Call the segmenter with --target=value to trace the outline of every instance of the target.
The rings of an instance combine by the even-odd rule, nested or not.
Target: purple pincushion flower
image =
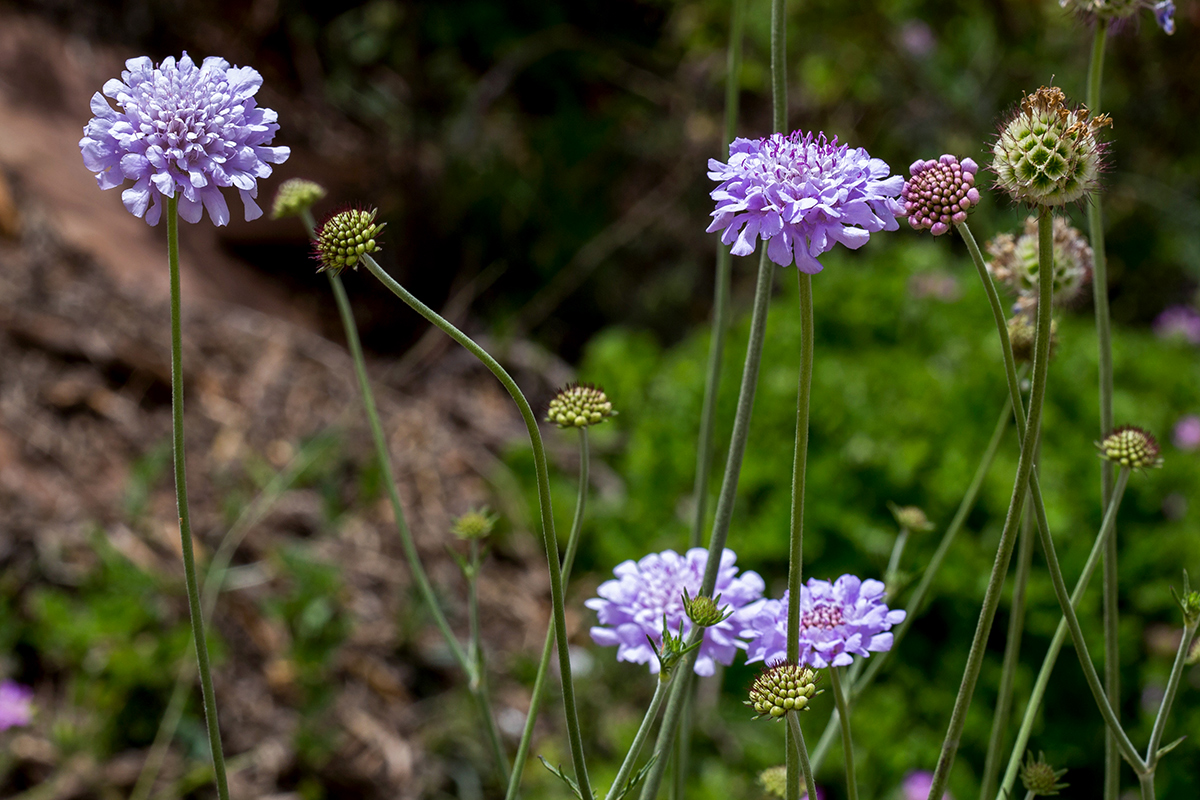
[[[1173,440],[1176,447],[1181,450],[1192,451],[1200,448],[1200,416],[1194,415],[1183,416],[1174,427]]]
[[[621,563],[614,569],[615,579],[604,582],[596,589],[599,597],[586,600],[585,605],[597,612],[599,625],[591,628],[591,637],[600,646],[617,646],[617,660],[649,664],[652,675],[659,671],[659,661],[646,637],[661,645],[664,617],[670,631],[677,633],[682,620],[684,635],[691,631],[692,625],[685,612],[682,595],[685,589],[693,596],[700,590],[708,554],[704,548],[692,548],[683,556],[670,550]],[[742,609],[760,599],[765,586],[763,579],[755,572],[747,571],[739,575],[734,551],[724,549],[714,593],[720,596],[720,605],[734,612],[732,616],[714,626],[706,628],[694,669],[697,675],[713,675],[715,662],[730,665],[738,649],[746,648],[736,633],[745,625],[739,614]]]
[[[1185,305],[1175,305],[1167,308],[1158,315],[1153,324],[1154,331],[1161,339],[1180,339],[1194,345],[1200,345],[1200,313],[1195,308]]]
[[[928,229],[936,236],[949,232],[951,225],[961,224],[967,220],[968,211],[980,202],[982,196],[974,185],[978,164],[968,157],[960,162],[953,154],[944,154],[937,160],[918,160],[910,166],[911,179],[905,182],[901,194],[904,204],[903,214],[908,217],[911,227],[917,230]]]
[[[919,770],[909,772],[904,779],[902,785],[903,800],[927,800],[933,781],[933,772]],[[943,800],[953,800],[952,796],[947,792],[943,794]]]
[[[185,52],[178,61],[169,56],[156,67],[148,56],[128,59],[120,80],[110,79],[90,103],[95,117],[88,123],[79,144],[86,168],[95,173],[100,189],[111,189],[131,179],[134,185],[123,190],[122,199],[127,210],[154,226],[160,220],[163,199],[180,194],[178,215],[190,223],[199,222],[206,208],[213,223],[223,227],[231,218],[221,188],[236,187],[242,197],[247,222],[263,214],[256,203],[257,179],[271,175],[270,163],[283,163],[290,154],[290,148],[268,146],[279,128],[275,111],[257,106],[254,97],[263,82],[260,73],[249,67],[232,67],[222,58],[208,57],[198,67]],[[116,101],[116,111],[104,96]]]
[[[811,578],[801,589],[799,642],[800,646],[799,663],[819,669],[831,666],[845,666],[852,663],[854,655],[868,657],[870,653],[890,650],[894,640],[889,628],[905,620],[906,611],[890,610],[884,602],[885,584],[876,580],[862,580],[847,573],[833,582]],[[763,661],[769,664],[787,657],[787,615],[789,595],[785,592],[782,600],[767,600],[755,606],[754,610],[743,615],[748,623],[740,635],[750,639],[747,663]]]
[[[32,718],[32,705],[33,689],[10,680],[0,681],[0,731],[13,727],[19,727],[28,725]]]
[[[728,164],[710,158],[708,177],[722,183],[710,193],[716,205],[708,232],[723,230],[721,242],[733,245],[731,252],[742,257],[753,252],[760,237],[766,245],[769,259],[785,267],[794,264],[804,273],[815,274],[823,269],[817,258],[839,242],[854,250],[866,243],[871,233],[899,228],[895,218],[903,210],[897,198],[903,186],[903,177],[890,175],[890,167],[861,148],[852,148],[813,134],[796,131],[787,136],[779,133],[757,140],[738,138],[731,143]]]

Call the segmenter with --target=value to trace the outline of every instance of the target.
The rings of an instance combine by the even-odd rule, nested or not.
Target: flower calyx
[[[294,216],[299,216],[328,194],[326,189],[316,182],[301,178],[292,178],[283,182],[278,188],[275,196],[270,214],[270,219],[279,219]]]
[[[888,506],[900,528],[910,531],[925,532],[933,530],[935,526],[927,517],[922,509],[916,506],[899,506],[888,500]]]
[[[560,428],[582,428],[597,424],[618,414],[602,389],[591,384],[573,383],[559,390],[549,404],[545,421],[554,423]]]
[[[377,240],[387,223],[376,223],[377,209],[347,208],[330,214],[317,228],[313,245],[313,256],[321,265],[317,272],[329,271],[336,275],[347,266],[357,268],[358,261],[365,255],[374,253],[381,249]]]
[[[812,698],[819,693],[816,687],[818,675],[810,668],[787,661],[778,661],[766,667],[754,681],[749,693],[749,699],[746,704],[752,706],[757,713],[755,718],[766,717],[781,719],[790,711],[802,711],[807,709]]]
[[[1117,428],[1102,441],[1096,443],[1101,457],[1131,469],[1159,468],[1163,465],[1160,446],[1153,435],[1136,426],[1125,425]]]
[[[451,527],[451,532],[460,539],[467,540],[480,540],[485,538],[493,532],[495,524],[499,520],[499,516],[492,513],[486,506],[476,509],[472,509],[453,520]]]
[[[733,609],[728,606],[721,606],[721,596],[717,594],[715,598],[703,595],[690,596],[686,587],[682,593],[685,612],[693,624],[702,627],[710,627],[721,623],[732,615]]]
[[[1049,796],[1058,795],[1060,790],[1069,785],[1057,782],[1067,771],[1066,769],[1056,770],[1044,760],[1044,753],[1039,752],[1038,758],[1035,762],[1031,752],[1027,752],[1025,761],[1020,767],[1020,777],[1025,790],[1035,796]]]
[[[682,620],[680,620],[678,634],[672,634],[664,615],[661,646],[649,635],[645,636],[660,664],[659,681],[663,683],[669,682],[674,673],[675,669],[689,653],[699,648],[703,642],[702,637],[690,645],[687,644]]]
[[[1200,591],[1191,590],[1188,573],[1184,569],[1183,576],[1183,590],[1178,594],[1172,586],[1171,591],[1176,602],[1180,607],[1183,614],[1186,626],[1193,629],[1200,624]]]

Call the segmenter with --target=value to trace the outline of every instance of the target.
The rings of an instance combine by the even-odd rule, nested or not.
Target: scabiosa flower
[[[1128,425],[1116,427],[1104,440],[1096,443],[1101,457],[1132,469],[1158,468],[1164,465],[1160,447],[1154,436],[1139,427]]]
[[[1007,233],[997,235],[985,246],[992,257],[988,267],[995,279],[1018,295],[1020,305],[1027,309],[1035,308],[1038,291],[1039,261],[1037,223],[1037,217],[1027,217],[1022,235],[1017,237]],[[1083,298],[1092,278],[1094,258],[1093,251],[1083,234],[1062,217],[1055,217],[1053,221],[1053,301],[1055,305],[1070,306]]]
[[[919,770],[909,772],[903,780],[901,788],[904,800],[927,800],[933,781],[933,772]],[[943,800],[954,800],[948,791],[943,796]]]
[[[258,107],[254,98],[262,83],[261,74],[249,67],[232,67],[223,58],[209,57],[198,67],[185,51],[179,61],[169,56],[156,67],[148,56],[128,59],[120,80],[110,79],[90,103],[95,117],[89,122],[79,143],[86,168],[95,173],[100,189],[111,189],[131,179],[135,183],[121,193],[126,209],[153,226],[160,220],[163,198],[171,198],[179,191],[179,216],[189,222],[198,222],[206,209],[213,223],[223,227],[231,218],[221,188],[234,186],[242,197],[247,222],[263,214],[256,203],[257,179],[271,175],[270,163],[283,163],[291,153],[288,147],[268,147],[278,128],[276,111]],[[111,107],[105,96],[116,101],[117,111]]]
[[[766,244],[768,258],[782,266],[796,265],[803,273],[815,274],[823,268],[816,258],[840,243],[854,250],[866,243],[871,233],[899,228],[895,218],[903,210],[897,199],[903,185],[902,177],[889,175],[890,167],[861,148],[850,148],[824,136],[796,131],[786,136],[779,132],[758,140],[738,138],[731,143],[728,164],[710,158],[708,177],[721,183],[710,195],[717,203],[707,232],[722,230],[722,243],[733,245],[731,253],[742,257],[755,251],[759,237]]]
[[[1065,94],[1058,87],[1043,87],[1022,99],[1019,109],[1003,126],[993,149],[993,169],[997,176],[996,184],[1015,199],[1037,207],[1061,205],[1081,199],[1096,186],[1101,165],[1102,146],[1095,137],[1099,129],[1112,123],[1104,114],[1091,118],[1087,108],[1072,109],[1067,106]]]
[[[673,632],[682,624],[685,635],[693,627],[685,612],[683,592],[696,593],[700,590],[707,558],[707,550],[695,547],[682,556],[671,550],[645,556],[639,562],[625,561],[614,569],[615,579],[604,582],[596,589],[599,597],[586,600],[585,605],[597,612],[599,625],[591,628],[591,637],[600,646],[617,646],[617,660],[649,664],[651,673],[658,673],[660,666],[650,641],[661,646],[664,623]],[[705,630],[694,669],[699,676],[713,675],[716,661],[726,665],[731,663],[738,649],[745,649],[745,643],[738,639],[738,631],[744,624],[738,613],[748,605],[760,599],[765,586],[763,579],[751,570],[738,575],[735,552],[726,548],[722,555],[715,592],[720,595],[722,608],[733,611],[732,616]]]
[[[1075,12],[1088,19],[1097,19],[1120,20],[1131,18],[1144,9],[1152,11],[1159,26],[1166,34],[1171,35],[1175,30],[1174,14],[1176,9],[1173,0],[1060,0],[1060,6]]]
[[[744,704],[752,706],[757,713],[755,718],[768,717],[778,720],[782,718],[790,711],[807,711],[810,702],[817,693],[816,683],[818,676],[812,669],[784,661],[767,666],[754,681],[749,692],[749,700]]]
[[[10,680],[0,681],[0,731],[13,727],[20,727],[28,725],[32,718],[32,705],[33,689]]]
[[[903,214],[908,217],[909,225],[916,230],[928,229],[935,236],[949,232],[951,224],[966,222],[968,210],[981,201],[980,193],[974,185],[978,164],[968,157],[961,162],[952,154],[944,154],[937,160],[918,160],[910,166],[911,179],[904,183],[901,195],[904,205]]]
[[[1173,433],[1173,442],[1178,449],[1190,451],[1200,448],[1200,416],[1194,415],[1188,415],[1181,418],[1175,426]]]
[[[559,428],[586,427],[599,423],[617,414],[602,388],[589,384],[572,383],[559,390],[549,404],[545,421],[555,423]]]
[[[877,580],[862,580],[847,573],[833,582],[811,578],[801,589],[800,610],[799,663],[817,668],[850,665],[854,655],[868,657],[870,652],[888,651],[894,643],[890,628],[906,619],[904,610],[890,610],[884,602],[885,585]],[[787,657],[787,614],[789,595],[786,591],[781,600],[767,600],[756,606],[754,612],[745,614],[748,619],[741,635],[749,640],[747,663],[762,661],[769,663]]]
[[[1181,340],[1194,345],[1200,345],[1200,313],[1195,308],[1185,305],[1175,305],[1167,308],[1156,318],[1153,324],[1153,330],[1158,337],[1169,340]]]

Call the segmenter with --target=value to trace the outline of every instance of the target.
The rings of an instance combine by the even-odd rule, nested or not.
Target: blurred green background
[[[616,476],[593,499],[579,562],[578,606],[619,561],[685,543],[706,352],[715,236],[704,234],[710,208],[706,158],[719,155],[729,4],[716,2],[371,2],[338,6],[297,0],[251,3],[48,1],[30,8],[76,35],[158,58],[185,48],[253,65],[265,74],[264,102],[289,119],[278,139],[298,151],[278,177],[311,174],[330,185],[335,198],[376,202],[389,224],[384,266],[435,308],[475,277],[471,327],[502,341],[525,336],[578,366],[581,379],[602,383],[622,415],[596,432],[595,454]],[[950,520],[1006,395],[991,318],[960,240],[913,234],[905,228],[853,253],[835,251],[814,281],[817,330],[805,568],[818,577],[881,576],[895,532],[886,503],[920,504],[940,529]],[[1081,100],[1092,30],[1050,0],[884,0],[856,5],[818,0],[789,4],[789,122],[867,148],[902,172],[911,161],[949,151],[984,163],[1000,115],[1036,86],[1053,81]],[[1156,340],[1148,325],[1165,306],[1191,302],[1200,277],[1200,149],[1197,145],[1200,5],[1180,2],[1177,35],[1165,37],[1147,13],[1109,39],[1103,109],[1115,118],[1104,190],[1116,363],[1116,420],[1144,425],[1165,440],[1181,415],[1200,412],[1200,367],[1193,345]],[[1017,449],[1010,433],[976,507],[935,584],[936,597],[854,719],[863,796],[886,797],[908,770],[934,766],[1011,489]],[[1156,642],[1180,621],[1169,592],[1186,566],[1200,579],[1198,456],[1166,445],[1166,468],[1132,480],[1120,515],[1123,712],[1135,743],[1145,743],[1171,658]],[[783,589],[798,350],[794,273],[780,269],[751,437],[730,541],[744,567],[760,570],[776,597]],[[1069,583],[1074,581],[1100,520],[1094,335],[1089,307],[1063,312],[1045,416],[1043,484]],[[115,625],[133,634],[151,624],[113,596],[141,590],[128,565],[115,558],[75,597],[39,596],[37,618],[0,627],[0,645],[35,649],[69,668],[84,662],[88,639]],[[738,665],[724,673],[717,712],[698,727],[692,797],[760,797],[756,771],[783,761],[781,731],[749,720],[740,702],[752,672]],[[1068,646],[1030,745],[1070,771],[1068,796],[1096,796],[1102,770],[1100,721]],[[640,670],[596,649],[582,696],[599,784],[612,775],[652,688]],[[170,691],[153,666],[187,639],[180,628],[156,640],[138,639],[110,670],[79,687],[113,716],[93,746],[108,754],[147,740],[157,720],[121,717],[133,693]],[[1191,736],[1160,768],[1159,797],[1200,796],[1200,671],[1187,671],[1167,737]],[[959,800],[976,794],[1003,647],[1006,605],[1001,610],[950,788]],[[749,137],[768,133],[768,2],[748,2],[739,132]],[[226,244],[299,295],[324,291],[323,278],[295,275],[294,257],[305,245],[293,232],[270,229],[260,239],[241,231]],[[1037,555],[1016,701],[1018,715],[1059,615]],[[725,361],[717,464],[722,464],[741,366],[754,264],[735,259],[735,328]],[[354,296],[367,344],[378,354],[401,354],[423,328],[364,291]],[[336,609],[324,609],[318,632],[296,640],[313,695],[344,634]],[[274,611],[294,627],[337,577],[309,564]],[[1020,226],[1026,211],[987,191],[971,223],[980,240]],[[936,533],[912,539],[902,568],[915,575],[936,544]],[[527,772],[531,796],[562,796],[562,788],[535,764]],[[555,478],[560,531],[568,529],[572,477]],[[1083,605],[1094,654],[1100,651],[1097,588]],[[818,782],[843,798],[836,746]],[[532,476],[529,453],[517,446],[505,456],[518,475]],[[805,721],[816,735],[831,704],[827,694]],[[202,748],[200,724],[193,711],[181,732]],[[301,779],[308,800],[342,795]],[[549,739],[540,750],[551,762],[569,760]],[[530,675],[526,663],[494,665]]]

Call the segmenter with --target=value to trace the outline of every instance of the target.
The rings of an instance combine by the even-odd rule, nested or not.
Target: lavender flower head
[[[32,718],[32,705],[33,689],[10,680],[0,681],[0,731],[13,727],[19,727],[28,725]]]
[[[905,182],[901,194],[904,204],[903,214],[907,216],[911,227],[917,230],[928,229],[936,236],[949,232],[951,225],[966,222],[968,210],[981,201],[980,193],[974,185],[978,164],[968,157],[961,162],[952,154],[944,154],[937,160],[918,160],[910,166],[911,179]]]
[[[199,222],[205,209],[216,226],[226,225],[231,217],[221,188],[237,187],[249,222],[263,214],[256,203],[257,179],[271,175],[270,163],[283,163],[291,153],[288,147],[268,147],[279,127],[275,110],[257,107],[254,97],[263,82],[260,73],[249,67],[232,67],[223,58],[209,57],[198,67],[185,51],[179,61],[169,56],[156,67],[148,56],[128,59],[120,80],[110,79],[90,103],[95,117],[88,123],[79,144],[86,168],[95,173],[100,189],[111,189],[131,179],[134,185],[123,190],[122,199],[128,211],[153,226],[159,221],[164,199],[180,194],[178,214],[189,223]],[[115,111],[105,96],[117,102]]]
[[[893,636],[889,628],[905,620],[906,611],[890,610],[884,602],[885,586],[878,580],[862,580],[847,573],[833,582],[811,579],[801,589],[800,610],[799,663],[816,668],[851,665],[854,655],[868,657],[871,652],[887,651],[892,647]],[[743,615],[747,622],[740,635],[750,639],[747,663],[762,661],[768,663],[787,658],[787,617],[789,594],[785,592],[782,600],[765,600]]]
[[[1175,305],[1167,308],[1154,320],[1153,327],[1155,334],[1160,338],[1170,340],[1180,340],[1195,345],[1200,345],[1200,313],[1195,308],[1185,305]]]
[[[660,664],[646,637],[661,645],[664,616],[669,630],[677,633],[681,620],[685,636],[693,626],[686,615],[682,597],[684,589],[694,596],[700,590],[707,558],[707,549],[693,548],[682,556],[671,550],[645,556],[639,562],[625,561],[614,569],[615,579],[604,582],[596,589],[599,597],[586,600],[585,605],[597,612],[599,625],[591,628],[591,637],[600,646],[617,646],[617,660],[649,664],[652,675],[658,673]],[[706,628],[694,669],[696,674],[706,676],[714,674],[715,662],[730,665],[738,649],[746,648],[736,632],[745,625],[738,612],[744,607],[760,599],[765,586],[763,579],[751,570],[738,574],[735,552],[726,548],[722,555],[714,594],[721,596],[720,604],[734,612],[731,617],[714,626]]]
[[[1173,436],[1173,442],[1178,449],[1186,451],[1193,451],[1200,448],[1200,416],[1192,414],[1182,417],[1174,427]]]
[[[933,772],[920,770],[909,772],[905,777],[901,786],[903,800],[927,800],[933,781]],[[953,800],[952,796],[947,792],[942,795],[944,800]]]
[[[840,243],[854,250],[866,243],[871,233],[899,228],[895,218],[903,209],[896,198],[904,184],[901,176],[890,176],[890,167],[861,148],[852,149],[824,136],[796,131],[787,136],[779,133],[757,140],[738,138],[731,143],[728,164],[710,158],[708,178],[722,182],[710,195],[717,203],[707,232],[723,230],[721,242],[733,245],[731,252],[741,257],[755,251],[759,237],[766,244],[768,258],[782,266],[796,265],[802,273],[815,274],[823,268],[816,258]]]

